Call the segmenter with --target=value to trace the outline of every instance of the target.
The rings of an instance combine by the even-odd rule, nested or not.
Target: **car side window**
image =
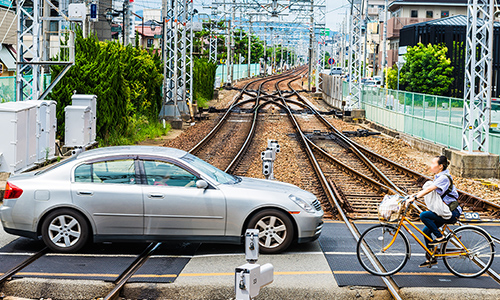
[[[175,187],[196,187],[197,176],[196,176],[184,169],[171,163],[160,161],[145,160],[144,165],[146,180],[148,185],[174,186]]]
[[[135,175],[135,164],[133,159],[126,159],[124,160],[115,160],[98,162],[91,164],[86,164],[78,166],[75,170],[75,182],[109,183],[120,184],[136,184]]]

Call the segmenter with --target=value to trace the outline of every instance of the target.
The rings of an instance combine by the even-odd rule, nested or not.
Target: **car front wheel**
[[[294,232],[293,224],[289,217],[284,212],[273,209],[267,209],[259,212],[250,219],[248,229],[259,229],[259,252],[268,254],[279,253],[287,249],[293,240]]]
[[[42,238],[44,242],[52,251],[59,252],[75,252],[82,248],[87,243],[89,232],[89,227],[84,217],[79,213],[70,209],[61,209],[50,213],[45,219],[42,225]]]

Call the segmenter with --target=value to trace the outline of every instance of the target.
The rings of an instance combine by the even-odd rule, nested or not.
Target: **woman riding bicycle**
[[[458,204],[458,192],[454,185],[448,168],[449,162],[445,156],[437,156],[430,163],[429,169],[431,173],[436,174],[433,181],[429,181],[424,184],[422,191],[410,196],[411,201],[417,198],[424,197],[426,206],[429,210],[421,213],[420,218],[425,226],[423,231],[428,237],[432,238],[432,233],[436,238],[431,242],[425,239],[427,247],[445,243],[446,239],[438,229],[445,224],[452,224],[456,222],[463,211]],[[429,267],[438,263],[436,259],[430,259],[429,255],[426,253],[427,260],[419,266],[422,267]]]

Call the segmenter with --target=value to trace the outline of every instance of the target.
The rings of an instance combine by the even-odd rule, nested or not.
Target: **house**
[[[434,1],[426,0],[397,0],[390,3],[388,9],[390,13],[390,17],[387,23],[387,61],[389,68],[397,62],[400,43],[400,31],[404,26],[428,21],[435,19],[445,18],[460,15],[466,15],[468,0],[438,0]]]
[[[144,24],[144,26],[140,25],[136,25],[136,31],[139,35],[139,42],[142,47],[148,49],[152,47],[157,49],[161,47],[160,42],[162,35],[162,25],[155,25],[151,26],[152,22],[149,21]]]
[[[3,42],[0,45],[0,77],[14,76],[15,74],[16,67],[15,63],[16,59],[16,53],[13,47],[17,42],[17,18],[15,14],[15,9],[9,8],[10,4],[7,6],[2,6],[9,4],[5,1],[0,3],[0,22],[3,22],[0,25],[0,42]]]
[[[466,39],[467,15],[458,15],[452,17],[434,20],[405,26],[401,30],[400,46],[414,46],[419,43],[428,44],[444,44],[448,49],[447,56],[450,60],[453,71],[452,76],[454,80],[451,87],[449,96],[459,98],[463,98],[464,86]],[[492,96],[496,98],[500,97],[500,89],[496,88],[500,85],[500,46],[500,22],[494,22],[493,45],[493,67]],[[483,24],[483,20],[478,17],[478,24]]]
[[[12,46],[4,44],[0,44],[0,77],[15,76],[16,67],[16,63],[15,52]]]

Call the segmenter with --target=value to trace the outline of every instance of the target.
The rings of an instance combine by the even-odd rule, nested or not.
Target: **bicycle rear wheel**
[[[463,226],[454,231],[455,235],[450,237],[447,242],[442,245],[442,254],[447,254],[451,256],[443,256],[443,260],[445,265],[451,273],[455,274],[456,276],[473,278],[481,275],[488,270],[492,263],[494,258],[494,245],[492,239],[486,231],[478,227],[472,226]],[[461,252],[465,254],[460,255]],[[456,255],[451,255],[455,253]]]
[[[391,246],[385,251],[382,250],[393,241],[394,236],[397,230],[394,226],[381,224],[371,227],[362,234],[357,244],[357,256],[360,263],[366,271],[374,275],[382,276],[386,276],[394,274],[403,268],[409,257],[409,243],[407,237],[400,231]]]

